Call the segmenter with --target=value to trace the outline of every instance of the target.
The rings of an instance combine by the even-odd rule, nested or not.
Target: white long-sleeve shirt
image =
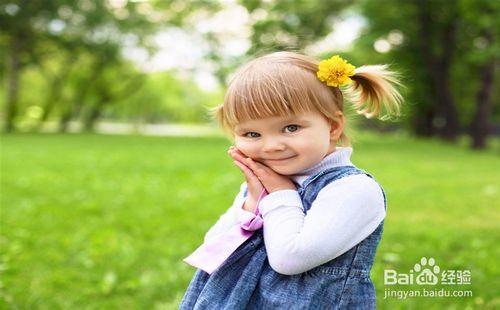
[[[370,235],[385,217],[384,198],[379,185],[372,179],[364,174],[358,174],[344,177],[334,181],[321,189],[306,215],[304,215],[301,198],[296,190],[282,190],[271,193],[262,199],[259,206],[264,222],[264,241],[270,265],[276,272],[288,275],[298,274],[310,270],[343,254]],[[247,183],[243,183],[238,194],[230,208],[220,217],[215,225],[211,227],[205,236],[205,240],[226,231],[232,226],[255,216],[252,212],[243,209],[245,199],[243,195]],[[352,147],[337,147],[335,151],[324,158],[321,162],[297,175],[291,176],[296,183],[302,184],[308,177],[328,168],[339,166],[352,165],[350,158],[352,151]]]

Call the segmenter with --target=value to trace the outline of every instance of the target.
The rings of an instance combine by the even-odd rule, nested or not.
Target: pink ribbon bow
[[[263,227],[263,220],[259,208],[260,201],[268,194],[264,188],[259,197],[254,214],[244,221],[234,225],[227,231],[221,234],[208,239],[191,254],[182,260],[192,266],[201,269],[210,274],[224,263],[224,262],[237,248],[253,235],[255,231]]]

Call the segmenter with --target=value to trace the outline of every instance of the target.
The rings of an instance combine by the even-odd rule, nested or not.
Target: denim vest
[[[200,269],[197,269],[180,304],[179,309],[332,309],[376,309],[375,289],[370,277],[370,273],[377,247],[380,241],[384,222],[383,220],[371,235],[346,252],[330,261],[305,272],[294,275],[285,275],[275,272],[269,264],[263,238],[263,229],[259,229],[234,252],[228,258],[221,266],[210,275]],[[309,177],[297,189],[302,200],[305,215],[321,189],[331,182],[350,175],[365,174],[373,179],[370,174],[353,166],[341,166],[327,169]],[[386,195],[381,187],[384,198],[384,206],[386,209]]]

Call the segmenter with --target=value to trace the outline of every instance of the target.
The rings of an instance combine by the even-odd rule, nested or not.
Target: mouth
[[[266,161],[273,162],[282,162],[296,157],[295,155],[290,157],[278,159],[266,159]]]

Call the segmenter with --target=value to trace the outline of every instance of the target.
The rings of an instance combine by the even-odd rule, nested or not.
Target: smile
[[[291,156],[291,157],[280,159],[266,159],[266,161],[277,162],[283,161],[294,158],[295,157],[297,156]]]

